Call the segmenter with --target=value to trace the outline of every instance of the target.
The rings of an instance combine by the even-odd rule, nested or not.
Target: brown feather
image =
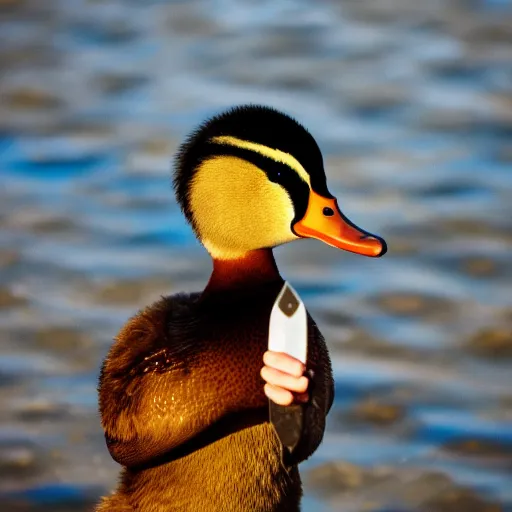
[[[100,382],[100,409],[109,449],[115,460],[125,466],[119,488],[113,496],[104,499],[96,511],[142,510],[146,512],[182,511],[297,511],[302,493],[300,479],[296,465],[315,451],[323,436],[326,415],[332,402],[333,386],[330,362],[325,343],[313,320],[309,317],[309,340],[308,369],[313,370],[315,384],[313,402],[306,407],[308,435],[290,469],[284,468],[281,461],[281,447],[273,428],[268,421],[268,402],[263,392],[264,383],[259,374],[267,344],[268,321],[273,303],[283,281],[279,279],[244,291],[220,291],[201,296],[197,294],[166,297],[132,318],[120,332],[103,366]]]

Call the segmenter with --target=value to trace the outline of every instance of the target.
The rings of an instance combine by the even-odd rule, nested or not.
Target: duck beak
[[[379,257],[385,254],[387,250],[387,245],[383,239],[362,230],[349,221],[339,209],[336,198],[324,198],[311,190],[306,215],[301,219],[293,224],[292,229],[297,236],[318,239],[334,247],[362,255],[373,257]]]

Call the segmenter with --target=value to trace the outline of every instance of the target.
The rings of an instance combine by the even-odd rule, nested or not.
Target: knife
[[[285,282],[277,297],[271,312],[270,319],[268,343],[268,350],[286,353],[306,364],[307,356],[307,315],[305,307],[298,294],[289,283]],[[269,414],[270,420],[284,448],[291,454],[299,442],[303,433],[304,422],[303,415],[303,406],[299,404],[293,404],[289,406],[280,406],[269,399]]]

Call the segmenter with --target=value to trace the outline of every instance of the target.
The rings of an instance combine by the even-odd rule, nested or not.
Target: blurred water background
[[[100,495],[114,488],[119,469],[106,450],[98,417],[96,385],[100,364],[119,328],[133,312],[164,294],[203,287],[212,266],[180,214],[170,187],[170,159],[183,136],[205,117],[233,104],[252,102],[274,105],[299,118],[317,138],[325,155],[328,182],[348,217],[362,227],[387,239],[390,251],[383,259],[373,260],[337,251],[316,241],[303,241],[276,250],[282,274],[296,286],[329,342],[335,370],[337,395],[323,446],[303,466],[306,494],[303,511],[384,512],[495,512],[512,510],[512,6],[508,1],[434,0],[154,1],[146,0],[0,0],[0,511],[90,511]]]

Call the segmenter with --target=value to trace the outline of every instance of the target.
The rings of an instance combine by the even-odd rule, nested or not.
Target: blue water
[[[434,486],[428,496],[414,504],[405,494],[409,469],[423,482],[435,471],[448,477],[453,487],[468,487],[484,499],[509,507],[512,500],[511,286],[512,170],[512,47],[510,2],[476,2],[465,5],[387,2],[168,2],[55,0],[13,9],[0,20],[5,71],[0,78],[0,296],[0,394],[0,442],[22,444],[12,452],[0,450],[0,493],[11,502],[25,501],[44,509],[92,502],[115,486],[118,468],[107,454],[97,413],[96,381],[100,364],[118,329],[135,311],[166,293],[198,289],[206,283],[211,265],[173,200],[170,176],[173,154],[182,138],[202,119],[236,103],[260,102],[284,109],[306,125],[323,149],[329,185],[349,219],[388,240],[389,253],[380,260],[364,259],[307,240],[275,251],[282,273],[298,290],[328,340],[336,376],[336,398],[323,444],[302,470],[305,475],[330,461],[346,461],[368,472],[383,465],[396,476],[389,492],[369,482],[351,491],[326,496],[306,480],[304,511],[353,510],[418,510],[441,491]],[[508,349],[495,358],[478,355],[467,344],[486,328],[508,332]],[[357,415],[359,406],[368,402],[399,407],[403,415],[390,425]],[[466,454],[446,447],[454,441],[492,442],[501,447],[501,453]],[[25,89],[49,98],[49,104],[28,98],[13,100],[11,94]],[[15,470],[3,462],[13,456]]]

